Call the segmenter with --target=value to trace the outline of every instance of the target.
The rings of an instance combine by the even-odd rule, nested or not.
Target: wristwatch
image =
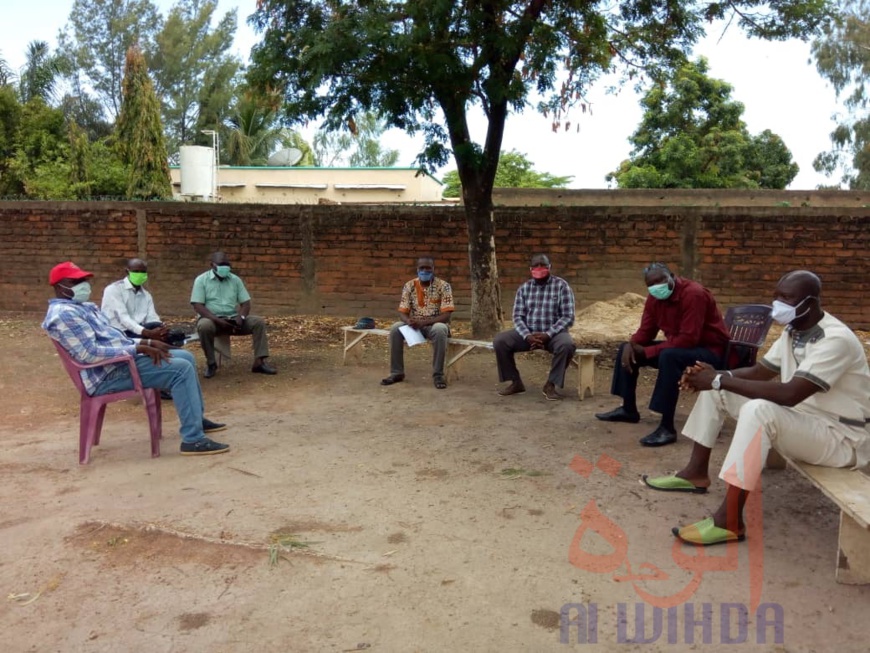
[[[721,386],[721,382],[722,374],[717,374],[714,378],[711,383],[711,388],[716,391],[720,390]]]

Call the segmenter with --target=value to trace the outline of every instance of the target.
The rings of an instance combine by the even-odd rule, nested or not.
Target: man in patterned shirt
[[[187,351],[173,348],[161,341],[152,339],[132,340],[110,324],[107,318],[94,303],[89,302],[93,274],[83,270],[70,261],[55,266],[50,272],[49,281],[56,293],[56,298],[49,300],[49,308],[42,327],[50,337],[60,343],[77,363],[92,364],[126,355],[133,356],[143,387],[167,389],[172,393],[181,425],[181,455],[203,455],[224,453],[229,450],[229,445],[211,441],[204,433],[221,430],[226,426],[204,419],[202,394],[197,377],[193,356]],[[87,394],[97,396],[132,389],[133,384],[128,363],[112,363],[102,366],[87,368],[80,373]]]
[[[563,387],[567,366],[573,357],[576,347],[568,330],[575,320],[573,291],[565,280],[550,274],[550,261],[546,255],[538,254],[531,258],[530,270],[532,278],[521,285],[517,292],[513,309],[514,329],[499,333],[493,340],[500,382],[510,381],[509,385],[498,392],[502,397],[525,392],[515,361],[515,352],[543,349],[553,354],[549,377],[543,388],[544,397],[549,400],[558,400],[562,398],[555,387]]]
[[[433,380],[436,389],[447,388],[444,373],[444,368],[449,330],[448,324],[454,310],[452,290],[450,284],[434,275],[434,259],[425,257],[417,260],[417,278],[409,281],[404,285],[398,310],[401,320],[392,325],[390,332],[391,372],[389,376],[381,381],[381,385],[390,385],[403,381],[405,377],[403,351],[404,337],[400,329],[406,325],[421,332],[433,345]]]

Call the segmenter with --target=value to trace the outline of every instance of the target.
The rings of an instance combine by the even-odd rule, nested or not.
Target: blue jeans
[[[204,413],[202,394],[197,375],[194,356],[187,351],[179,349],[171,351],[171,358],[163,361],[157,367],[148,355],[136,355],[135,362],[143,387],[170,390],[180,422],[180,431],[182,442],[193,443],[203,438],[202,422]],[[133,384],[129,368],[126,364],[95,388],[95,396],[133,389]]]

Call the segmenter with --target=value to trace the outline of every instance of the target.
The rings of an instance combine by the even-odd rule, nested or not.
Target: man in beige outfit
[[[643,479],[649,487],[659,490],[703,493],[710,484],[708,469],[710,453],[727,414],[737,419],[735,432],[719,477],[727,483],[726,497],[712,517],[685,527],[672,529],[675,535],[686,542],[702,545],[745,539],[743,508],[749,493],[755,489],[771,447],[794,460],[830,467],[862,467],[870,461],[870,372],[862,346],[850,328],[821,309],[821,281],[809,271],[797,271],[786,274],[777,284],[772,316],[787,328],[763,358],[754,367],[722,372],[702,363],[688,369],[681,382],[682,388],[701,392],[682,433],[694,441],[690,462],[673,476]]]

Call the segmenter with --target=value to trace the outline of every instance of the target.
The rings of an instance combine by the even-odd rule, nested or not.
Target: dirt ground
[[[593,413],[616,405],[609,392],[611,349],[599,358],[594,398],[578,401],[575,374],[569,371],[563,402],[547,402],[538,390],[546,378],[547,357],[527,354],[519,362],[529,393],[504,399],[496,394],[495,359],[487,352],[468,356],[459,379],[442,392],[432,387],[427,346],[407,352],[408,382],[387,388],[378,384],[388,370],[385,342],[366,346],[361,365],[343,367],[339,326],[354,320],[273,319],[271,334],[277,377],[252,375],[246,342],[234,343],[234,356],[213,379],[202,381],[208,417],[230,425],[218,438],[234,447],[228,455],[198,458],[180,457],[176,415],[165,401],[162,457],[151,459],[143,407],[129,402],[109,406],[101,440],[88,466],[77,465],[78,400],[35,316],[3,316],[0,320],[1,387],[6,406],[0,455],[0,625],[3,651],[167,652],[204,651],[611,651],[735,650],[760,651],[867,652],[870,589],[834,583],[838,510],[792,471],[766,472],[762,496],[763,531],[757,524],[745,543],[704,552],[674,544],[670,528],[708,515],[723,497],[719,480],[708,495],[673,495],[645,490],[638,477],[678,469],[691,450],[687,440],[657,451],[636,444],[657,422],[647,410],[639,425],[610,425],[594,420]],[[597,627],[560,629],[560,611],[577,622],[581,607]],[[782,642],[755,616],[760,601],[770,622],[780,619]],[[720,464],[730,435],[726,432],[713,457]],[[693,399],[682,402],[678,419],[685,419]],[[651,377],[644,377],[640,398],[648,396]],[[737,616],[745,609],[749,620],[740,628]]]

